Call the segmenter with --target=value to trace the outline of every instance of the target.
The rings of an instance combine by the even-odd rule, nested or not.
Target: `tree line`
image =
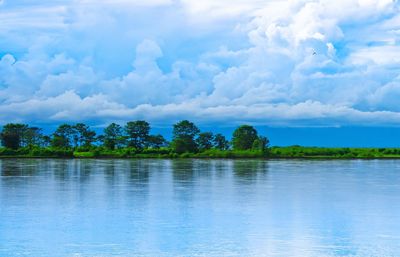
[[[99,135],[87,125],[83,123],[72,124],[62,124],[50,135],[45,135],[42,129],[37,127],[32,127],[26,124],[11,123],[4,125],[0,134],[1,143],[4,148],[16,150],[23,148],[35,147],[61,149],[87,149],[87,151],[97,147],[102,147],[106,149],[113,150],[127,148],[132,148],[138,151],[142,151],[146,149],[159,149],[164,148],[179,154],[201,152],[212,149],[223,150],[256,150],[265,151],[269,145],[269,141],[267,137],[259,135],[257,131],[253,126],[247,125],[238,126],[233,133],[231,141],[227,140],[225,136],[221,134],[216,134],[207,131],[203,132],[192,122],[185,120],[179,122],[173,125],[172,139],[169,143],[162,135],[158,134],[154,135],[150,133],[151,127],[148,122],[141,120],[128,122],[123,126],[113,123],[104,128],[103,133]]]

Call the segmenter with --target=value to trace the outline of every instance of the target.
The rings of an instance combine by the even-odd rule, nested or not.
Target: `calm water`
[[[167,256],[319,256],[400,256],[400,161],[328,161],[178,160],[0,160],[0,257],[33,256],[65,257],[130,256],[162,257]]]

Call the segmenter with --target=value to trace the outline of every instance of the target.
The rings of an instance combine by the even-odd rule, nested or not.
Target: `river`
[[[293,160],[64,160],[38,159],[2,159],[0,163],[0,257],[30,256],[35,257],[99,257],[118,256],[123,257],[216,256],[297,256],[301,257],[342,256],[400,256],[400,160],[349,160],[315,161]]]

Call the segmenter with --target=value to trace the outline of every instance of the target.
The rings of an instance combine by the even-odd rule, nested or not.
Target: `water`
[[[190,160],[0,160],[0,257],[32,256],[67,257],[147,256],[152,257],[175,256],[333,256],[400,256],[400,161],[328,161]]]

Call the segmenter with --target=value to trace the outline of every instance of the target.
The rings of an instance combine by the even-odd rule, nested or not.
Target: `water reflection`
[[[400,161],[346,162],[337,161],[323,162],[244,160],[32,160],[11,160],[0,160],[0,256],[51,256],[62,257],[79,256],[83,257],[102,256],[308,256],[400,256],[397,244],[400,238],[400,206],[396,204],[400,201]]]
[[[130,161],[127,165],[126,169],[128,172],[130,181],[132,185],[141,186],[145,186],[147,185],[149,181],[152,164],[150,161],[142,160],[133,160],[135,161]]]
[[[45,163],[43,163],[37,160],[28,159],[23,161],[23,162],[13,159],[9,160],[0,160],[0,172],[1,176],[8,177],[17,177],[32,176],[37,175],[38,171],[39,171],[38,166],[39,165],[44,166]]]
[[[67,180],[68,180],[73,176],[77,176],[77,174],[78,170],[73,166],[72,165],[73,162],[69,160],[60,160],[56,162],[49,161],[45,161],[49,164],[46,170],[47,171],[49,172],[54,171],[53,174],[56,179],[60,182],[62,183]]]
[[[247,183],[251,183],[257,181],[257,179],[261,179],[260,176],[265,176],[267,173],[269,168],[268,163],[268,161],[252,160],[236,160],[234,161],[233,162],[233,171],[236,178],[238,182]]]
[[[171,163],[171,168],[173,176],[174,182],[177,183],[181,183],[185,184],[186,183],[190,183],[194,178],[195,168],[194,170],[195,165],[195,161],[193,160],[180,159],[178,160],[172,160]]]

